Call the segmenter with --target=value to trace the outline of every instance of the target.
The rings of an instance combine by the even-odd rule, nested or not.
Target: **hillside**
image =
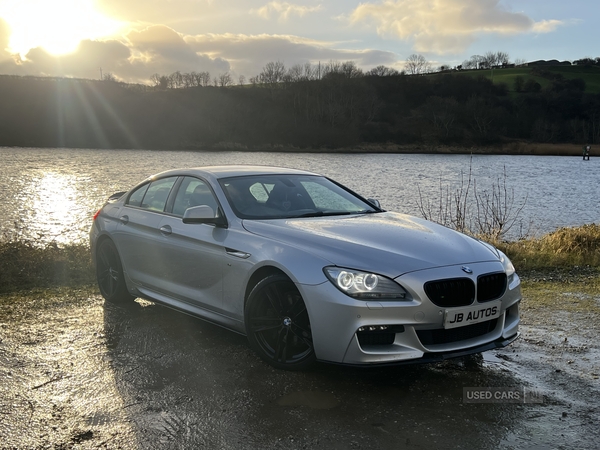
[[[505,84],[510,91],[515,92],[515,80],[519,77],[523,78],[525,82],[530,79],[540,84],[541,89],[546,89],[551,88],[553,81],[562,77],[566,80],[582,79],[585,84],[585,93],[592,94],[600,94],[600,66],[596,65],[549,65],[547,66],[526,66],[506,68],[500,68],[480,70],[470,70],[456,71],[451,73],[459,75],[477,78],[482,76],[489,79],[496,85]],[[435,73],[430,76],[436,76]]]
[[[389,145],[432,148],[437,146],[484,147],[510,142],[578,145],[600,143],[600,70],[596,67],[570,66],[502,69],[440,73],[423,76],[402,75],[346,77],[336,72],[318,80],[222,87],[199,87],[175,89],[159,89],[110,81],[0,76],[0,146],[177,149],[213,148],[262,149],[292,148],[314,150]]]

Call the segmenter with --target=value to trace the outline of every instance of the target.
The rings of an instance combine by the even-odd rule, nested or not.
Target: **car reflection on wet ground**
[[[560,375],[523,339],[507,348],[476,357],[430,365],[417,365],[372,369],[359,369],[320,364],[308,372],[285,372],[268,367],[249,349],[245,337],[142,300],[123,307],[105,302],[97,295],[83,291],[17,304],[4,297],[0,306],[0,448],[209,448],[214,449],[415,448],[593,448],[600,437],[598,407],[600,396],[596,380]],[[537,390],[543,393],[543,403],[466,403],[462,395],[465,387],[496,387]]]

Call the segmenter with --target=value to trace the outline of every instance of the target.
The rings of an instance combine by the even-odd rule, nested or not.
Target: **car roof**
[[[241,176],[258,175],[275,175],[279,174],[296,175],[319,175],[314,173],[302,170],[281,167],[253,165],[221,165],[217,166],[210,166],[176,169],[162,172],[151,177],[153,179],[176,175],[201,176],[199,177],[218,179]]]

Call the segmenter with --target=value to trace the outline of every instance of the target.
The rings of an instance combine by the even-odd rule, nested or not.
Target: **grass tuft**
[[[12,240],[7,242],[0,242],[0,293],[12,292],[37,287],[68,286],[78,286],[93,283],[95,279],[93,267],[91,262],[89,246],[81,244],[75,244],[58,247],[55,243],[42,246],[32,241]]]
[[[600,224],[589,224],[576,227],[562,228],[535,239],[529,239],[512,242],[495,243],[499,248],[507,254],[518,270],[529,270],[572,267],[581,266],[600,267]]]

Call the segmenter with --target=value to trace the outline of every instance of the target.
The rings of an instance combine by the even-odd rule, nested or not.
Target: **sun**
[[[11,30],[9,45],[9,50],[23,56],[32,48],[41,47],[53,55],[59,55],[69,53],[75,50],[82,39],[96,39],[114,34],[120,27],[120,23],[104,16],[95,9],[93,0],[0,0],[0,15],[8,24]]]

